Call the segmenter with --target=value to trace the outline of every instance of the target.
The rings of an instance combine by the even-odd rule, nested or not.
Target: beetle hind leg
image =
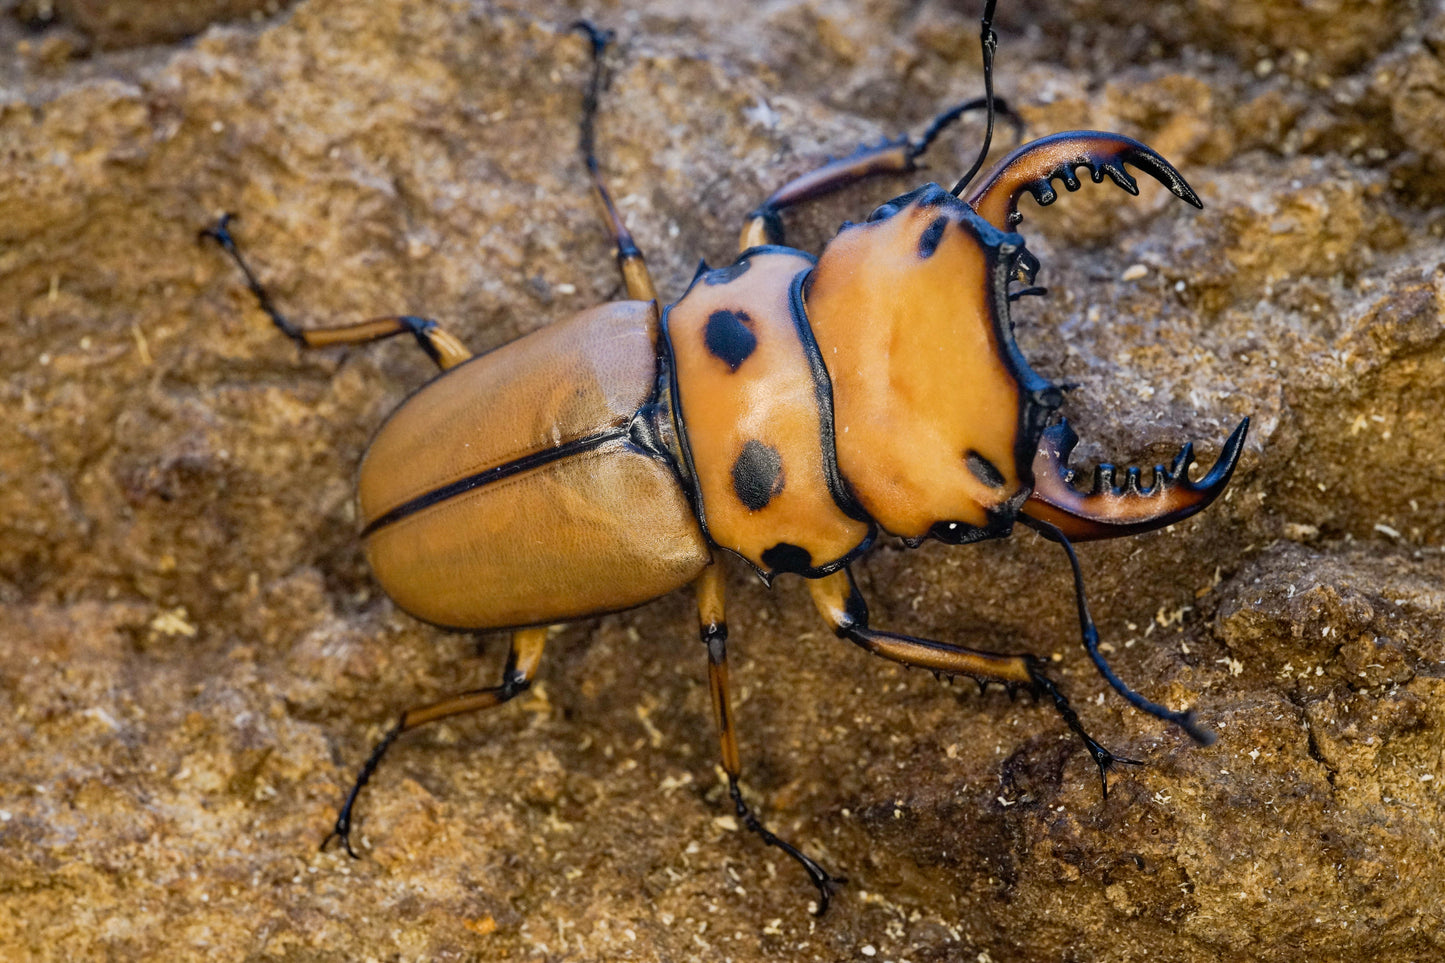
[[[727,632],[724,613],[721,569],[715,560],[695,582],[702,640],[707,647],[710,690],[720,739],[722,763],[728,778],[729,792],[738,818],[767,845],[781,849],[801,865],[818,891],[818,899],[814,915],[821,916],[826,912],[835,886],[847,880],[833,876],[809,856],[769,830],[750,809],[742,797],[740,782],[740,757],[728,686],[728,670],[726,646]]]
[[[201,238],[214,240],[240,269],[261,310],[266,313],[278,330],[302,348],[316,348],[367,343],[402,334],[411,334],[425,353],[444,371],[473,356],[463,343],[440,327],[434,320],[410,316],[386,316],[348,325],[309,329],[299,328],[277,308],[269,293],[241,254],[230,229],[234,214],[223,214],[215,225],[200,231]]]
[[[839,637],[848,639],[871,653],[907,666],[925,668],[946,676],[965,675],[979,683],[981,691],[987,683],[1003,684],[1011,694],[1024,687],[1038,697],[1049,699],[1064,722],[1081,740],[1098,768],[1105,798],[1108,790],[1107,773],[1118,764],[1140,764],[1136,761],[1117,756],[1088,735],[1069,702],[1055,682],[1043,673],[1039,660],[1030,655],[1007,655],[876,630],[869,627],[867,605],[847,568],[809,583],[815,605]]]
[[[360,770],[340,809],[333,829],[321,844],[323,850],[334,838],[339,839],[349,855],[358,859],[351,842],[353,811],[359,795],[371,778],[391,745],[403,733],[426,723],[461,714],[484,710],[506,703],[529,688],[539,666],[547,634],[545,626],[514,631],[501,685],[467,691],[430,704],[405,711],[377,744]]]

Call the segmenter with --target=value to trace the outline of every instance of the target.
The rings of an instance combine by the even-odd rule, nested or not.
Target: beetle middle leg
[[[377,744],[359,772],[339,812],[333,830],[321,844],[323,850],[333,838],[339,838],[350,856],[358,858],[351,844],[352,817],[355,804],[362,789],[369,781],[392,743],[403,733],[424,724],[457,715],[484,710],[506,703],[529,688],[539,666],[547,635],[546,627],[535,627],[516,630],[513,634],[502,682],[497,686],[467,691],[430,704],[406,710]]]
[[[722,571],[716,559],[695,582],[702,642],[707,646],[710,690],[720,739],[722,763],[728,778],[730,795],[739,819],[766,844],[781,849],[802,865],[818,892],[818,903],[814,915],[821,916],[827,910],[834,885],[846,880],[831,875],[807,855],[769,830],[748,807],[741,794],[740,781],[741,763],[728,686],[728,670],[726,646],[727,631],[724,613]]]
[[[385,316],[353,324],[311,329],[300,328],[279,311],[269,294],[240,252],[230,229],[234,215],[228,213],[222,216],[214,226],[201,231],[199,236],[213,240],[232,258],[243,274],[250,290],[278,330],[304,349],[365,343],[408,333],[414,336],[419,346],[443,370],[447,370],[472,357],[471,351],[458,339],[441,328],[434,320],[410,316]]]
[[[1107,773],[1117,764],[1139,764],[1134,760],[1118,757],[1089,736],[1067,699],[1054,681],[1045,674],[1038,659],[1030,655],[1006,655],[871,629],[868,625],[868,608],[849,570],[845,569],[809,583],[815,606],[839,637],[848,639],[871,653],[911,667],[921,667],[943,675],[966,675],[979,683],[998,682],[1013,692],[1026,687],[1037,696],[1047,697],[1066,724],[1083,742],[1098,768],[1104,795],[1107,799]]]
[[[573,28],[585,34],[590,39],[593,61],[593,71],[584,99],[580,128],[579,147],[610,232],[615,243],[617,261],[629,298],[640,300],[657,300],[657,294],[643,255],[618,211],[602,176],[595,150],[595,124],[604,77],[603,54],[613,35],[584,19],[573,24]]]

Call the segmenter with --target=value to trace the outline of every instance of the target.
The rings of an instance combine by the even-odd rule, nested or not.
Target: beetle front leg
[[[740,787],[740,758],[728,686],[728,669],[726,648],[727,630],[724,616],[722,571],[716,559],[695,582],[702,642],[707,646],[710,690],[720,739],[722,763],[729,780],[729,792],[739,819],[766,844],[781,849],[802,865],[818,892],[818,904],[814,915],[821,916],[827,911],[834,885],[847,881],[831,875],[815,861],[792,845],[774,834],[755,816],[743,799]]]
[[[405,711],[377,744],[359,772],[339,812],[333,829],[321,844],[323,851],[333,838],[339,838],[350,856],[358,859],[350,840],[353,809],[361,791],[371,778],[388,749],[401,734],[420,725],[456,715],[488,709],[506,703],[527,689],[535,677],[546,641],[547,631],[544,626],[514,631],[501,685],[461,693],[434,703]]]
[[[780,215],[783,210],[806,201],[816,199],[876,176],[906,174],[920,169],[917,161],[942,131],[965,114],[988,106],[988,98],[976,98],[953,106],[939,114],[916,142],[905,135],[870,147],[861,147],[848,157],[832,160],[791,180],[775,191],[751,213],[741,233],[739,245],[740,251],[763,245],[780,245],[784,243],[784,231]],[[992,103],[995,111],[1013,122],[1017,135],[1022,133],[1022,122],[1003,100],[995,98]]]
[[[1177,725],[1201,746],[1209,746],[1216,740],[1215,734],[1198,723],[1192,710],[1176,711],[1149,700],[1136,692],[1120,679],[1105,659],[1100,649],[1098,632],[1089,612],[1081,568],[1075,551],[1068,536],[1059,528],[1039,519],[1021,515],[1018,520],[1048,540],[1060,545],[1064,549],[1072,570],[1082,640],[1087,653],[1104,679],[1133,706],[1164,721]]]
[[[444,371],[472,357],[472,353],[458,339],[442,329],[433,320],[411,316],[386,316],[353,324],[314,329],[303,329],[297,326],[277,309],[268,292],[240,253],[229,227],[235,216],[228,213],[222,216],[215,226],[201,230],[200,237],[214,240],[232,259],[244,275],[249,289],[256,298],[260,308],[269,316],[276,328],[302,348],[315,348],[366,343],[408,333],[414,336],[422,350]]]
[[[1047,697],[1066,724],[1083,742],[1098,768],[1105,798],[1107,794],[1107,773],[1117,764],[1140,764],[1136,761],[1116,756],[1088,735],[1062,691],[1043,671],[1040,661],[1031,655],[1006,655],[871,629],[868,625],[868,608],[849,570],[845,569],[809,583],[815,605],[840,638],[846,638],[872,653],[907,666],[925,668],[943,676],[967,675],[982,686],[990,682],[1000,683],[1013,692],[1026,687],[1037,697]]]

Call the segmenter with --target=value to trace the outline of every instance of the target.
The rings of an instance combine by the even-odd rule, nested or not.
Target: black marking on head
[[[976,451],[968,450],[965,457],[966,464],[970,472],[980,481],[992,488],[1002,488],[1006,483],[1006,479],[996,466],[985,457]]]
[[[812,570],[812,558],[810,552],[799,546],[784,542],[780,542],[761,553],[761,560],[775,572],[803,573]]]
[[[938,216],[924,230],[919,238],[918,247],[920,257],[926,259],[932,256],[937,249],[941,241],[949,219],[943,216]]]
[[[936,184],[928,184],[892,199],[879,206],[867,217],[865,224],[888,219],[910,205],[915,205],[920,210],[929,208],[940,207],[950,208],[954,210],[973,212],[965,204]]]
[[[777,449],[755,440],[749,440],[736,460],[731,471],[734,491],[739,499],[749,510],[756,511],[762,509],[784,489],[784,479],[782,461]]]
[[[726,284],[745,274],[751,266],[751,259],[740,259],[732,264],[721,268],[710,270],[702,277],[705,285],[714,286]]]
[[[946,544],[959,545],[1006,537],[1011,533],[1014,520],[1017,515],[1017,505],[1006,503],[1000,506],[985,506],[986,524],[980,527],[965,522],[947,521],[940,521],[931,526],[928,536]]]
[[[704,338],[707,349],[711,354],[723,361],[735,372],[757,347],[757,338],[747,325],[751,322],[750,316],[741,311],[717,310],[710,315],[705,327]]]
[[[866,218],[865,223],[874,223],[891,217],[901,209],[897,202],[888,202],[874,209]]]
[[[938,184],[927,184],[903,196],[916,202],[920,208],[924,208],[949,205],[950,202],[958,203],[958,199],[949,192],[944,190]]]

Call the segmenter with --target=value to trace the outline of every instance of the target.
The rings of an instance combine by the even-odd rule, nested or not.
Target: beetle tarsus
[[[324,851],[333,838],[339,838],[346,852],[354,859],[360,858],[353,848],[351,840],[352,818],[353,809],[361,791],[375,772],[382,758],[395,740],[406,729],[404,714],[383,737],[374,748],[355,780],[339,812],[333,828],[320,845],[320,849]]]
[[[1056,710],[1066,724],[1081,740],[1098,768],[1103,799],[1107,800],[1108,792],[1107,774],[1118,764],[1143,765],[1140,761],[1118,756],[1103,746],[1088,734],[1073,708],[1056,683],[1043,672],[1038,660],[1034,659],[1029,662],[1029,672],[1034,681],[1031,690],[1035,698],[1046,696],[1051,699]]]
[[[834,888],[847,882],[846,878],[829,874],[822,866],[798,849],[769,830],[752,812],[743,799],[738,780],[729,776],[729,793],[735,805],[736,813],[748,829],[759,836],[766,845],[774,846],[784,851],[801,865],[818,891],[818,903],[813,915],[820,917],[827,911]]]
[[[1193,711],[1175,711],[1145,698],[1122,681],[1108,664],[1100,651],[1098,633],[1088,609],[1081,568],[1070,540],[1060,529],[1046,522],[1021,514],[1017,519],[1034,530],[1041,536],[1062,546],[1069,560],[1074,578],[1077,607],[1083,643],[1087,652],[1101,676],[1127,701],[1138,709],[1164,721],[1177,725],[1202,747],[1214,743],[1216,735],[1197,723]]]
[[[616,258],[629,298],[639,300],[657,300],[657,294],[641,251],[635,242],[614,202],[603,178],[600,164],[596,155],[596,119],[599,109],[601,93],[606,84],[604,51],[615,35],[586,20],[577,20],[570,28],[584,33],[591,41],[592,73],[583,98],[582,116],[579,127],[579,148],[586,169],[616,247]]]
[[[198,236],[200,240],[210,239],[215,241],[242,271],[249,289],[257,300],[259,305],[280,332],[303,348],[308,346],[304,333],[284,316],[275,306],[267,291],[240,253],[229,226],[232,221],[240,218],[228,212],[222,215],[214,226],[202,229]]]
[[[595,171],[597,163],[594,156],[595,122],[603,79],[603,69],[602,56],[607,46],[615,36],[611,31],[604,30],[587,20],[581,19],[572,24],[570,29],[586,34],[592,45],[593,73],[584,98],[583,116],[580,134],[580,146],[590,171]]]
[[[594,54],[599,53],[615,38],[615,32],[600,27],[586,19],[579,19],[571,24],[569,29],[574,31],[581,32],[588,36],[593,45]]]

